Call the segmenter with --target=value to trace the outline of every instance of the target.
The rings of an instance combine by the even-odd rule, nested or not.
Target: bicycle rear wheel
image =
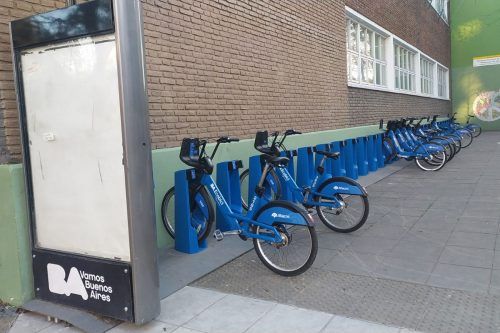
[[[275,273],[284,276],[295,276],[301,274],[311,267],[316,257],[318,249],[318,242],[316,232],[313,226],[305,225],[294,225],[283,222],[273,223],[273,227],[277,229],[283,239],[283,243],[279,244],[265,241],[257,238],[253,239],[254,248],[259,258],[265,266]],[[287,207],[293,213],[300,213],[306,221],[305,212],[302,212],[291,203],[280,201],[268,203],[267,208],[278,207],[281,211]],[[257,235],[263,235],[273,237],[274,233],[270,230],[253,225],[252,232]],[[261,210],[256,214],[255,221],[264,210]]]
[[[268,200],[278,200],[281,195],[281,184],[279,178],[274,170],[270,170],[267,177],[271,177],[273,184],[270,184],[269,180],[266,178],[264,185],[266,191],[265,195]],[[247,201],[249,190],[250,192],[249,185],[249,169],[245,169],[241,174],[240,179],[241,197],[243,210],[248,211],[248,205]]]
[[[215,218],[215,212],[208,193],[204,187],[200,187],[197,192],[193,193],[191,197],[191,205],[192,227],[196,230],[199,242],[200,242],[207,238],[212,228]],[[166,230],[171,237],[175,239],[175,187],[171,187],[167,192],[162,200],[161,213],[163,223]],[[200,203],[201,203],[206,207],[201,207]]]

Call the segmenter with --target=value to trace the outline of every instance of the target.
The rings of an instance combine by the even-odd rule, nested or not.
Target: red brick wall
[[[305,131],[325,130],[348,125],[347,102],[345,36],[345,14],[343,1],[267,1],[203,0],[199,1],[181,0],[144,0],[145,23],[152,140],[154,148],[176,146],[184,136],[203,136],[213,137],[224,133],[251,138],[259,129],[280,129],[292,127]]]
[[[439,114],[444,115],[450,113],[450,102],[439,99],[401,94],[355,88],[350,87],[348,91],[348,104],[351,126],[357,126],[377,123],[381,119],[387,120],[390,119],[395,119],[407,116],[423,116]]]
[[[15,88],[13,80],[13,70],[11,61],[12,59],[10,45],[9,22],[16,19],[32,15],[36,13],[45,12],[65,5],[65,0],[0,0],[0,164],[10,162],[20,161],[21,157],[20,134],[18,124],[18,116],[16,100]]]

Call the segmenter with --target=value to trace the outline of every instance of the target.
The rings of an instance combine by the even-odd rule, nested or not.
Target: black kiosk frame
[[[160,312],[154,200],[145,67],[143,26],[140,0],[96,0],[11,22],[11,33],[22,141],[29,216],[31,225],[33,268],[35,297],[41,300],[71,306],[101,315],[142,324],[154,319]],[[27,113],[29,99],[25,78],[38,68],[23,67],[23,55],[37,48],[50,47],[37,53],[50,57],[49,52],[71,46],[72,42],[84,38],[100,38],[107,35],[116,45],[117,114],[120,143],[120,166],[110,166],[123,172],[123,184],[118,184],[123,190],[123,225],[127,236],[115,241],[112,232],[106,236],[110,244],[123,243],[126,255],[116,258],[112,254],[102,255],[92,246],[74,251],[43,245],[39,239],[42,229],[50,229],[50,219],[42,223],[42,212],[37,212],[36,190],[38,185],[34,183],[34,173],[39,171],[41,165],[31,150],[35,139],[30,131],[30,117]],[[64,235],[76,243],[86,236],[81,233],[82,227],[75,224],[75,232]],[[44,141],[59,140],[58,134],[44,133]],[[79,116],[70,104],[63,107],[68,113],[75,112],[75,122]],[[38,196],[39,207],[43,207],[44,196]],[[114,219],[98,221],[102,227]],[[108,246],[103,241],[95,248]],[[93,193],[88,193],[89,203],[93,197]],[[108,135],[106,128],[102,128],[103,135]],[[64,223],[73,223],[71,218]],[[76,150],[74,154],[83,154]]]

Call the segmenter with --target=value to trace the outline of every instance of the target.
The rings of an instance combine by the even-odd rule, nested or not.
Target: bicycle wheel
[[[446,155],[444,151],[440,152],[438,152],[430,155],[430,156],[423,158],[415,158],[415,162],[417,166],[421,169],[425,171],[437,171],[441,169],[446,163]]]
[[[385,158],[385,162],[386,164],[395,159],[395,158],[397,154],[394,144],[390,138],[389,137],[385,137],[383,140],[383,151]]]
[[[268,177],[272,177],[272,181],[274,185],[270,184],[267,178],[264,183],[264,187],[267,189],[265,195],[268,200],[278,200],[281,195],[281,184],[278,176],[274,170],[272,170],[268,173]],[[241,174],[240,179],[241,197],[243,210],[248,211],[248,205],[247,201],[249,188],[249,169],[245,169]]]
[[[482,130],[480,126],[473,126],[469,129],[472,131],[472,134],[474,138],[479,136],[482,132]]]
[[[215,219],[215,212],[208,193],[204,187],[200,187],[196,193],[191,197],[196,199],[191,199],[191,206],[192,226],[196,230],[198,237],[198,241],[200,242],[207,238],[210,232]],[[171,237],[175,239],[175,187],[171,187],[167,192],[162,200],[161,213],[163,223],[166,230]],[[205,207],[200,207],[199,202],[203,202]]]
[[[461,147],[464,148],[465,148],[471,145],[473,140],[473,136],[471,132],[472,131],[467,130],[461,132]]]
[[[318,249],[318,242],[316,232],[313,226],[305,225],[292,225],[285,222],[273,223],[273,225],[283,237],[283,243],[279,244],[268,242],[254,237],[253,242],[254,248],[259,258],[267,268],[276,273],[283,276],[295,276],[301,274],[311,267],[316,257]],[[259,215],[268,209],[278,207],[282,212],[284,208],[289,209],[291,214],[296,213],[300,214],[307,220],[306,213],[302,210],[289,202],[279,201],[272,201],[265,206],[255,215],[254,220],[257,220]],[[255,225],[252,228],[252,232],[257,235],[265,235],[273,237],[273,232]]]
[[[357,230],[365,224],[369,214],[369,202],[367,196],[359,195],[341,194],[339,193],[335,195],[337,200],[345,205],[341,208],[337,208],[321,206],[321,203],[332,203],[332,200],[321,196],[317,196],[313,199],[320,204],[316,208],[318,216],[323,223],[329,228],[334,231],[342,233],[349,233]],[[332,178],[322,183],[317,192],[321,192],[325,187],[334,182],[338,182],[340,180]],[[344,179],[342,181],[356,185],[356,182],[352,181],[352,183]]]

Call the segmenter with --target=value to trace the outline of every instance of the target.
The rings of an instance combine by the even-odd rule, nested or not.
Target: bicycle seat
[[[285,166],[288,164],[289,160],[289,158],[281,156],[266,155],[266,154],[262,156],[265,162],[269,163],[276,167],[280,167]]]
[[[323,155],[329,158],[338,159],[339,155],[340,157],[340,152],[333,152],[318,150],[316,150],[316,153],[320,155]]]
[[[199,154],[200,154],[199,150],[201,143],[198,138],[184,138],[182,142],[179,156],[181,161],[187,165],[194,168],[198,170],[204,170],[206,173],[211,174],[214,168],[213,163],[210,158],[206,157],[200,158]]]
[[[255,138],[254,145],[255,149],[263,154],[279,156],[280,153],[278,149],[274,147],[270,147],[268,141],[268,132],[266,131],[258,131]]]

